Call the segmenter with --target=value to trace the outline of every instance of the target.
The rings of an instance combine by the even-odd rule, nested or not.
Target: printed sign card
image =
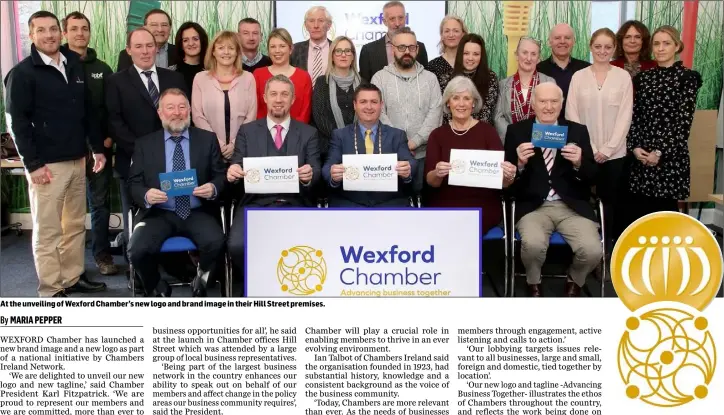
[[[534,123],[531,138],[531,143],[536,147],[544,148],[561,149],[566,145],[568,128],[567,126],[549,125]]]
[[[189,169],[189,170],[169,172],[170,173],[160,173],[159,178],[161,190],[166,193],[168,197],[182,196],[187,195],[192,195],[194,188],[198,187],[197,180],[196,169]]]
[[[398,189],[398,175],[396,170],[397,160],[397,154],[344,154],[342,163],[345,167],[345,171],[343,181],[343,190],[348,191],[396,192]]]
[[[297,171],[299,160],[297,156],[282,156],[278,157],[244,157],[242,169],[245,171],[244,184],[245,192],[252,194],[292,194],[299,193],[299,176]]]
[[[456,186],[476,187],[481,188],[502,189],[503,177],[502,163],[504,162],[504,151],[476,150],[451,149],[450,159],[451,167],[448,179],[448,184]]]

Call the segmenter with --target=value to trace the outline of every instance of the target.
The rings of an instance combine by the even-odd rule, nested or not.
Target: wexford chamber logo
[[[283,292],[287,292],[294,295],[303,296],[311,295],[322,290],[324,284],[327,276],[327,265],[323,256],[323,252],[308,246],[296,246],[287,250],[283,250],[277,266],[277,278]]]
[[[162,191],[166,192],[170,190],[172,186],[171,181],[167,180],[163,180],[160,184],[161,188]]]
[[[713,337],[708,330],[709,322],[702,312],[714,298],[721,284],[723,267],[722,253],[714,237],[705,226],[690,216],[674,212],[661,212],[645,216],[628,227],[615,246],[612,258],[612,280],[619,298],[634,315],[626,320],[626,329],[617,348],[619,375],[626,386],[625,391],[627,396],[657,407],[676,407],[707,397],[716,366],[716,349]]]
[[[531,140],[539,140],[543,138],[543,134],[542,131],[538,130],[536,130],[532,132]]]
[[[258,183],[260,180],[260,173],[258,169],[248,169],[250,170],[246,171],[245,178],[246,182],[253,183]]]
[[[357,167],[351,166],[349,167],[345,167],[344,175],[344,179],[347,180],[355,180],[359,179],[360,175],[359,169]]]
[[[461,174],[465,172],[465,162],[464,160],[456,159],[451,162],[451,168],[453,172],[457,174]]]

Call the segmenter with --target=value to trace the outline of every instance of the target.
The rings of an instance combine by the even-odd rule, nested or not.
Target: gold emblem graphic
[[[351,166],[349,167],[345,167],[344,175],[344,179],[347,180],[355,180],[359,179],[360,175],[359,169],[357,167]]]
[[[249,183],[257,183],[260,181],[260,177],[261,175],[258,169],[249,169],[245,174],[245,181]]]
[[[277,276],[282,291],[295,295],[302,296],[310,295],[315,293],[321,291],[326,280],[327,272],[326,260],[324,260],[322,251],[308,246],[296,246],[287,250],[283,250],[277,266]]]
[[[464,160],[456,159],[451,162],[451,168],[453,172],[457,174],[461,174],[464,173],[465,169],[465,162]]]
[[[657,407],[674,407],[707,397],[716,366],[716,349],[712,335],[708,330],[709,321],[701,314],[715,296],[721,284],[724,265],[720,248],[710,231],[702,224],[690,216],[674,212],[660,212],[645,216],[628,227],[617,242],[612,255],[612,281],[618,296],[627,308],[635,314],[626,321],[626,330],[621,339],[617,350],[619,374],[626,386],[625,392],[627,396]]]

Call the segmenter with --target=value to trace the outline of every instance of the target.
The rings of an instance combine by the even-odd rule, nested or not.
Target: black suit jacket
[[[359,63],[360,67],[360,76],[364,79],[371,80],[374,74],[383,68],[388,65],[386,47],[386,35],[379,39],[364,45],[361,50]],[[423,42],[418,42],[418,52],[416,60],[424,66],[427,66],[428,58],[425,46]]]
[[[582,159],[580,168],[575,170],[572,163],[562,157],[560,149],[556,154],[551,174],[549,175],[545,165],[542,148],[535,148],[535,153],[528,161],[522,172],[518,172],[514,182],[508,189],[509,194],[516,198],[516,222],[525,215],[535,210],[543,204],[552,186],[566,205],[582,216],[596,221],[596,216],[590,202],[591,188],[595,181],[598,170],[591,147],[589,135],[586,126],[570,121],[563,121],[558,124],[568,126],[568,133],[567,142],[577,144],[582,150]],[[514,165],[518,165],[517,148],[522,143],[530,142],[534,120],[530,119],[509,125],[505,138],[505,159]]]
[[[292,66],[300,68],[308,72],[308,60],[309,46],[310,40],[306,40],[301,42],[295,43],[290,57],[290,63]],[[323,56],[322,59],[328,59],[328,56]],[[331,45],[332,41],[328,39],[328,43]]]
[[[138,138],[162,129],[162,125],[155,106],[148,92],[146,81],[142,79],[134,65],[125,70],[112,74],[108,79],[106,85],[106,106],[108,113],[108,128],[111,137],[116,144],[116,157],[115,168],[123,178],[127,179],[131,157],[134,151],[134,143]],[[158,89],[160,93],[169,88],[179,88],[188,95],[184,78],[181,73],[157,67],[157,72],[159,83]]]
[[[130,167],[129,187],[134,204],[141,209],[136,220],[142,219],[150,209],[145,209],[145,195],[150,188],[160,189],[159,173],[166,173],[166,164],[164,130],[159,130],[138,139],[133,154],[133,161]],[[189,148],[190,168],[196,169],[198,186],[208,183],[213,183],[217,191],[217,198],[213,200],[200,199],[202,203],[202,208],[207,209],[214,216],[218,215],[218,203],[226,184],[226,166],[223,160],[216,134],[190,126],[189,131]]]
[[[310,184],[304,185],[300,184],[300,194],[280,195],[244,194],[241,199],[242,205],[254,204],[263,206],[279,199],[283,199],[295,204],[311,204],[314,188],[321,178],[321,165],[317,130],[309,125],[291,119],[289,130],[284,140],[286,148],[286,156],[298,156],[298,167],[309,164],[313,171],[313,176]],[[265,157],[274,155],[269,153],[268,141],[273,140],[267,126],[267,118],[265,117],[252,122],[242,125],[237,134],[234,152],[230,164],[238,164],[243,167],[243,157]]]
[[[129,68],[133,65],[132,60],[129,54],[124,49],[119,52],[116,72],[119,72]],[[168,55],[168,63],[169,67],[177,64],[179,60],[176,46],[168,42],[168,47],[167,51]]]

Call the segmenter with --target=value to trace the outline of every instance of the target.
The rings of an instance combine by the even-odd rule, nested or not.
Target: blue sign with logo
[[[169,172],[170,173],[160,173],[159,176],[161,190],[166,193],[169,197],[175,196],[192,195],[194,188],[198,187],[197,180],[196,169],[189,169],[189,170]]]
[[[567,141],[567,135],[568,127],[566,126],[550,125],[534,123],[532,131],[531,142],[535,147],[545,148],[560,149],[566,145]]]

